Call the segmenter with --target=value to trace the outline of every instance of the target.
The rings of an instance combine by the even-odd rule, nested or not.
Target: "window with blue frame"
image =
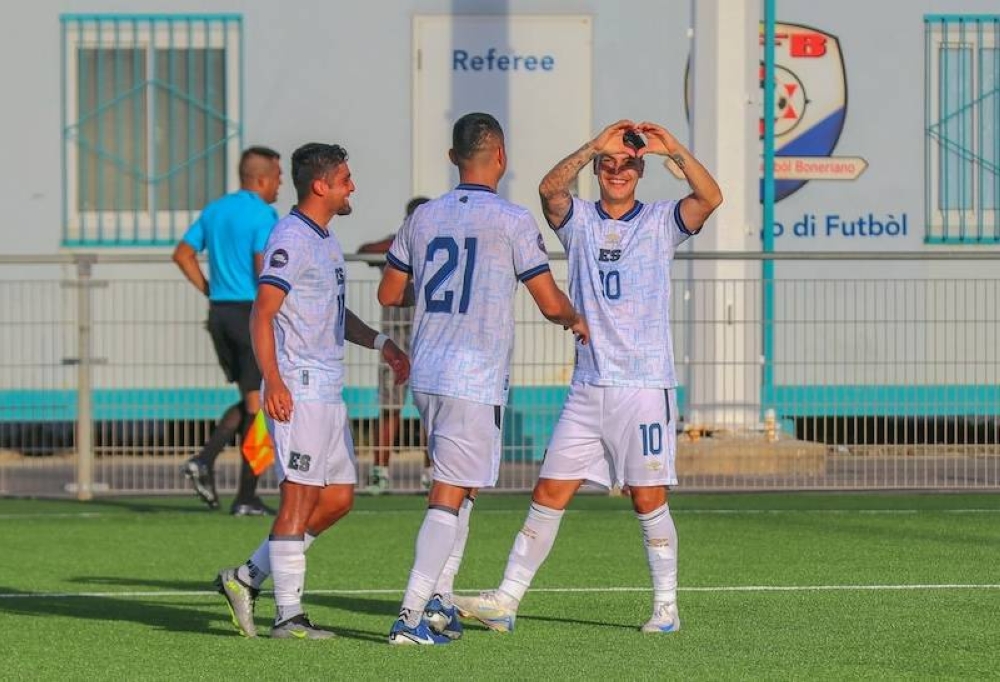
[[[925,17],[925,188],[926,242],[955,244],[1000,243],[1000,15],[931,15]]]
[[[235,188],[234,169],[240,153],[242,111],[241,18],[233,15],[67,15],[61,17],[63,58],[63,245],[70,247],[100,247],[173,245],[207,202]]]

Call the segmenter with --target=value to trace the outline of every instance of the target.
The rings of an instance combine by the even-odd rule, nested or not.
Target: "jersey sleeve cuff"
[[[692,231],[688,229],[684,222],[680,212],[681,200],[675,203],[673,211],[673,215],[675,223],[680,231],[690,236],[696,235],[697,231]]]
[[[407,274],[412,274],[412,267],[406,264],[389,252],[386,254],[387,264],[390,266]]]
[[[550,270],[549,263],[545,263],[528,270],[518,275],[518,280],[523,283]]]
[[[258,284],[268,284],[278,288],[285,292],[287,294],[291,289],[291,284],[279,277],[272,275],[261,275],[258,280]]]
[[[569,221],[572,218],[574,209],[574,202],[571,201],[570,207],[566,215],[561,222],[557,225],[552,224],[550,221],[549,226],[554,230],[558,230],[563,228]]]

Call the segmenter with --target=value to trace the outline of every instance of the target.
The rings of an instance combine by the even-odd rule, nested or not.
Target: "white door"
[[[591,138],[592,25],[590,16],[534,16],[424,15],[414,17],[413,166],[414,193],[435,197],[457,184],[457,171],[447,158],[454,120],[467,113],[479,111],[494,115],[504,128],[509,161],[507,174],[498,191],[505,198],[528,207],[537,218],[550,251],[562,249],[542,220],[537,190],[541,178],[561,159]],[[584,170],[579,194],[585,198],[593,195],[592,181]]]

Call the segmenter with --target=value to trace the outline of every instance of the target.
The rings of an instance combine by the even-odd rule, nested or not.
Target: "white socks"
[[[248,561],[237,568],[237,578],[244,583],[259,590],[262,585],[271,574],[271,567],[269,539],[265,539],[255,551]],[[304,538],[304,546],[303,551],[307,552],[312,544],[318,536],[306,531]]]
[[[276,624],[302,613],[301,598],[304,587],[306,567],[303,536],[272,536],[269,541],[269,553],[274,585],[274,596],[277,609]]]
[[[654,593],[654,605],[676,602],[677,582],[677,535],[675,526],[669,511],[669,506],[665,504],[647,514],[636,514],[642,528]]]
[[[548,508],[532,501],[524,526],[518,534],[512,547],[499,591],[512,600],[515,606],[521,601],[536,573],[548,555],[554,543],[564,511]]]
[[[458,511],[441,507],[429,507],[417,537],[414,562],[402,603],[401,612],[408,627],[414,627],[420,622],[426,605],[434,593],[435,586],[455,546],[458,534],[459,518]]]
[[[454,580],[460,568],[469,532],[469,522],[474,503],[474,498],[466,497],[459,510],[458,525],[454,544],[434,589],[434,594],[441,595],[445,607],[450,607],[452,603],[453,586]]]

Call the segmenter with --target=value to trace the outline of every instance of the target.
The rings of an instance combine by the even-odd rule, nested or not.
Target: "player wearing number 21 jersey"
[[[528,210],[497,196],[496,189],[507,167],[503,131],[494,117],[475,112],[462,117],[454,126],[450,158],[459,170],[460,184],[452,191],[419,207],[394,240],[379,290],[382,305],[401,305],[411,276],[416,300],[412,344],[411,388],[428,436],[434,475],[425,520],[416,540],[416,555],[398,619],[390,631],[389,642],[395,644],[445,644],[462,634],[451,600],[452,582],[462,557],[474,495],[479,488],[496,484],[502,441],[502,422],[514,336],[514,295],[519,282],[524,284],[546,318],[587,339],[587,326],[565,294],[554,283],[541,235]]]
[[[498,196],[492,188],[477,184],[459,184],[455,189],[419,208],[412,220],[403,226],[387,256],[390,266],[412,274],[416,301],[410,379],[412,390],[493,405],[503,405],[506,401],[509,368],[514,339],[513,298],[518,284],[549,271],[549,261],[539,229],[529,211]]]

